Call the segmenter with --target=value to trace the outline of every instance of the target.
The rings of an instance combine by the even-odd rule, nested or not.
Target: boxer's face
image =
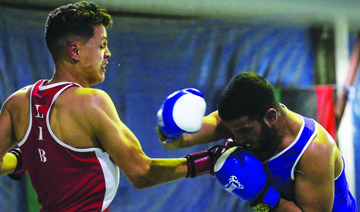
[[[81,53],[81,57],[79,61],[81,65],[82,69],[82,73],[90,85],[93,85],[98,83],[104,81],[106,69],[105,68],[108,63],[108,59],[111,55],[111,54],[107,45],[108,41],[106,29],[103,25],[98,25],[94,27],[94,36],[85,43],[79,45],[79,52]]]
[[[236,143],[243,147],[248,149],[262,151],[266,151],[269,145],[271,145],[271,141],[275,139],[275,131],[270,128],[266,125],[264,121],[259,121],[254,119],[250,119],[247,117],[243,117],[233,121],[224,121],[225,126],[230,129],[234,137]]]

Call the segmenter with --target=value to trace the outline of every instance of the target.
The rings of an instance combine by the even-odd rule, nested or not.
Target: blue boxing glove
[[[257,211],[266,212],[271,211],[277,207],[280,201],[280,194],[268,184],[267,177],[261,162],[253,153],[247,150],[244,150],[239,147],[233,147],[220,156],[216,163],[214,168],[215,176],[218,181],[225,189],[241,199],[248,202],[252,208]]]
[[[196,132],[200,129],[202,124],[202,120],[205,114],[206,107],[206,103],[203,95],[199,90],[192,88],[186,88],[188,89],[179,90],[169,95],[162,104],[157,114],[157,123],[158,121],[157,132],[158,136],[162,141],[171,142],[180,137],[181,133],[192,133]]]

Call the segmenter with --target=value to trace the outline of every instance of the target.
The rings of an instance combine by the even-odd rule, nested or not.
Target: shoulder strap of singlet
[[[29,99],[29,122],[29,126],[26,133],[24,137],[19,143],[18,145],[21,146],[25,142],[29,135],[32,127],[33,118],[33,114],[32,114],[34,109],[33,106],[33,96],[40,90],[42,90],[54,88],[59,86],[64,85],[65,86],[60,87],[59,91],[57,91],[51,103],[52,104],[55,99],[65,90],[69,88],[74,86],[81,87],[79,84],[72,82],[65,82],[55,83],[50,85],[44,86],[42,86],[46,80],[39,80],[39,81],[35,83],[31,89],[31,91]]]
[[[318,128],[316,122],[312,119],[304,117],[302,117],[303,121],[305,124],[304,128],[300,135],[299,140],[300,140],[304,141],[301,143],[304,143],[297,148],[302,148],[302,149],[295,162],[292,168],[291,173],[291,177],[294,181],[295,177],[294,173],[295,169],[295,168],[298,162],[304,153],[307,148],[313,140],[317,134],[318,130]]]

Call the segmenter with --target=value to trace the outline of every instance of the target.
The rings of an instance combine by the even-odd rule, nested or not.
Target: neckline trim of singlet
[[[56,87],[61,85],[70,84],[75,84],[79,86],[79,87],[83,87],[82,86],[78,84],[79,83],[64,81],[66,82],[60,82],[48,85],[43,85],[44,83],[48,81],[49,80],[44,80],[39,86],[39,90],[44,90]]]

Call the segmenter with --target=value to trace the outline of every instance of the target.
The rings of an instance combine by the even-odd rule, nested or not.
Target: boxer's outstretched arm
[[[144,153],[138,140],[128,127],[121,121],[110,97],[104,92],[98,90],[92,97],[90,105],[86,108],[84,108],[84,113],[89,123],[91,123],[92,134],[99,140],[102,146],[136,189],[140,189],[164,183],[185,177],[187,173],[187,158],[161,159],[154,159],[150,158]],[[143,141],[147,143],[151,141]]]
[[[162,145],[166,148],[170,150],[189,147],[197,145],[202,144],[208,143],[228,138],[232,136],[231,132],[225,127],[220,118],[217,111],[215,111],[208,115],[203,118],[203,122],[199,131],[195,133],[187,134],[189,133],[184,133],[175,141],[170,143],[162,142]]]

